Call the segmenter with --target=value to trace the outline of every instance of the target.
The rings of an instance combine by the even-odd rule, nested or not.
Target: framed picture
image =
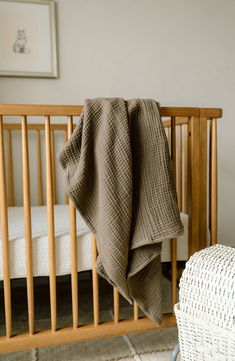
[[[55,13],[55,3],[50,0],[0,0],[0,76],[21,77],[44,77],[55,78],[58,76],[57,65],[56,32]]]

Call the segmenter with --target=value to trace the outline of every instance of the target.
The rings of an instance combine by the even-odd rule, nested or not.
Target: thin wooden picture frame
[[[56,25],[56,3],[52,0],[0,0],[0,76],[11,77],[28,77],[57,78],[58,76],[57,46]]]

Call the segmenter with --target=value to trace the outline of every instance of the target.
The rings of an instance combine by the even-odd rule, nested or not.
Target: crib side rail
[[[171,144],[174,138],[171,135],[171,119],[175,118],[175,126],[176,130],[175,135],[176,140],[175,143],[176,151],[175,168],[179,210],[188,214],[192,217],[191,223],[194,225],[199,222],[194,218],[200,217],[200,248],[204,247],[206,243],[205,235],[208,224],[207,215],[207,203],[209,206],[209,224],[211,228],[212,244],[216,243],[217,205],[217,154],[217,130],[216,123],[218,118],[212,117],[182,117],[163,117],[166,133],[169,143],[170,150],[174,149]],[[12,141],[12,132],[21,130],[21,124],[14,124],[8,123],[3,125],[4,129],[7,133],[7,176],[8,206],[15,206],[14,175]],[[42,156],[41,135],[45,130],[44,124],[27,124],[27,130],[36,132],[37,162],[38,205],[44,205],[43,191]],[[50,124],[51,140],[50,142],[52,149],[51,153],[52,161],[53,192],[54,202],[57,203],[57,165],[55,159],[55,133],[60,131],[64,132],[64,140],[67,141],[68,131],[66,124]],[[189,182],[190,176],[190,165],[193,166],[193,180]],[[196,245],[198,235],[194,236],[194,230],[192,230],[193,244]],[[199,187],[199,181],[195,176],[199,175],[200,171],[200,192],[198,191]],[[201,204],[200,207],[200,214],[198,217],[199,207],[196,206],[200,199]],[[189,209],[189,205],[193,205],[198,210],[193,210]],[[199,247],[197,245],[195,250],[191,250],[190,255]],[[207,173],[207,169],[210,169],[209,179]],[[66,202],[68,203],[68,199],[65,195]],[[203,114],[210,111],[207,109]],[[196,171],[198,166],[201,170]],[[213,109],[212,115],[216,112]],[[191,160],[189,153],[191,150]],[[217,115],[219,114],[219,110],[217,110]],[[209,204],[208,202],[208,193],[209,195]],[[208,129],[209,122],[211,124]]]
[[[57,198],[56,187],[55,141],[54,136],[54,131],[62,131],[65,135],[65,141],[70,137],[74,128],[73,117],[81,114],[82,106],[52,106],[0,105],[0,203],[3,253],[4,259],[4,290],[6,329],[6,338],[0,338],[0,352],[7,352],[25,348],[25,344],[29,347],[33,347],[104,336],[122,334],[157,327],[149,320],[140,319],[137,303],[133,308],[133,320],[128,320],[124,323],[119,321],[119,295],[116,289],[113,290],[114,322],[100,325],[99,288],[99,280],[95,267],[97,252],[95,235],[92,236],[92,275],[93,309],[94,320],[93,325],[79,326],[78,311],[78,281],[77,276],[76,221],[74,205],[69,200],[70,218],[72,310],[73,320],[72,329],[57,330],[57,305],[56,282],[54,218],[54,206]],[[210,179],[209,186],[209,208],[210,214],[209,221],[211,232],[211,244],[216,243],[217,225],[217,156],[216,121],[221,115],[221,109],[180,108],[162,107],[161,112],[172,159],[180,210],[189,214],[189,225],[190,229],[189,244],[189,254],[201,248],[205,241],[205,226],[207,210],[207,187],[208,149],[208,122],[210,123],[209,158]],[[29,332],[30,338],[23,334],[12,338],[11,291],[9,241],[7,211],[7,182],[10,188],[9,205],[14,206],[14,193],[13,180],[6,182],[7,171],[5,162],[4,133],[8,131],[8,177],[14,177],[14,166],[12,156],[12,130],[22,131],[23,185],[27,275],[27,289]],[[28,136],[30,130],[36,132],[36,140],[39,182],[38,189],[38,204],[43,205],[42,167],[41,144],[40,132],[44,131],[46,139],[45,145],[46,155],[46,193],[50,271],[50,291],[51,325],[50,333],[43,331],[35,334],[34,325],[34,282],[32,270],[32,254],[30,174]],[[172,305],[176,303],[177,291],[177,240],[173,239],[171,243],[172,291]],[[21,116],[21,124],[4,124],[3,120],[4,116],[16,116]],[[167,314],[159,328],[174,326],[174,316]],[[28,116],[44,116],[44,124],[28,124]],[[67,116],[67,124],[51,124],[51,116]],[[202,242],[198,241],[201,236]]]

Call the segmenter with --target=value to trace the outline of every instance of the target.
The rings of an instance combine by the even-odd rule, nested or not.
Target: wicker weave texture
[[[178,334],[180,346],[181,361],[235,361],[235,333],[222,329],[207,322],[199,318],[190,315],[180,310],[179,303],[175,307],[175,311],[178,328]]]
[[[179,293],[180,307],[181,311],[189,315],[197,317],[223,329],[235,332],[235,248],[228,247],[220,245],[216,245],[207,248],[194,254],[187,263],[180,282],[180,289]]]
[[[235,248],[227,247],[220,245],[214,245],[194,254],[187,263],[180,281],[180,287],[179,296],[180,304],[175,305],[175,311],[179,333],[180,352],[182,361],[235,361]]]

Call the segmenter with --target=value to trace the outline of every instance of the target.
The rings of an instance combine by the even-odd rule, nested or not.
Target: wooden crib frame
[[[76,222],[74,206],[69,199],[70,217],[72,305],[73,324],[68,328],[57,329],[56,296],[55,246],[54,235],[54,203],[56,202],[54,132],[60,130],[65,133],[65,141],[71,136],[73,129],[73,117],[81,114],[83,106],[37,105],[0,105],[0,201],[4,274],[4,291],[6,336],[0,337],[0,353],[16,351],[25,349],[80,341],[90,339],[121,335],[134,332],[165,328],[175,326],[175,318],[173,312],[164,316],[162,323],[159,327],[147,318],[138,318],[138,306],[134,303],[132,320],[119,321],[119,294],[115,288],[113,293],[114,313],[114,321],[99,324],[99,293],[98,276],[95,269],[95,265],[97,253],[95,235],[92,236],[92,278],[94,322],[90,325],[78,326],[78,287],[76,249]],[[175,172],[175,178],[177,185],[179,208],[189,215],[189,256],[198,250],[210,244],[215,244],[217,240],[217,119],[222,116],[222,110],[218,109],[174,107],[162,107],[161,112],[168,139]],[[34,333],[34,285],[32,267],[32,245],[29,167],[28,130],[33,130],[37,133],[38,191],[38,204],[43,205],[42,188],[42,169],[40,132],[45,130],[46,160],[46,182],[50,276],[51,329]],[[11,292],[11,284],[9,266],[8,206],[14,206],[12,147],[11,131],[19,129],[22,133],[23,188],[26,252],[27,288],[29,333],[12,335]],[[177,294],[177,242],[175,238],[171,242],[172,296],[172,305],[176,304]],[[51,116],[67,116],[67,124],[50,124]],[[4,116],[21,116],[21,124],[11,124],[3,121]],[[45,124],[28,124],[28,116],[43,116]],[[8,132],[8,172],[6,172],[4,149],[4,137]],[[209,244],[207,238],[208,226],[210,230],[210,237]]]

